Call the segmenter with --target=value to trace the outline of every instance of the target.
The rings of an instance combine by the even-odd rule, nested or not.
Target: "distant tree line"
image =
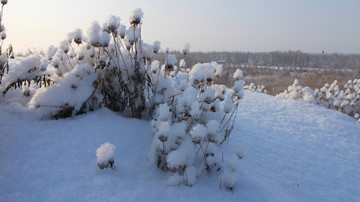
[[[191,66],[198,62],[204,63],[202,62],[216,61],[224,64],[225,68],[229,68],[233,67],[236,68],[240,66],[243,67],[272,66],[287,67],[303,67],[316,68],[339,69],[352,69],[356,70],[360,69],[360,54],[342,54],[334,53],[330,54],[322,53],[316,54],[290,50],[288,51],[258,52],[192,52],[186,56],[186,60],[189,66]],[[157,54],[157,59],[164,60],[166,53]],[[170,54],[175,54],[179,60],[184,57],[178,52],[173,52]]]

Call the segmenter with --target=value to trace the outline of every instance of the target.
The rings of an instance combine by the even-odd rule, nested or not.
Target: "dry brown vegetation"
[[[339,85],[343,86],[348,80],[352,80],[360,78],[360,73],[356,71],[349,72],[332,70],[325,70],[310,72],[303,73],[299,72],[293,72],[285,70],[283,71],[276,71],[268,69],[258,69],[253,68],[249,69],[244,69],[244,79],[247,85],[253,83],[256,85],[264,85],[267,93],[271,95],[275,95],[286,90],[289,85],[293,84],[294,80],[298,79],[300,86],[307,86],[313,89],[320,88],[324,86],[327,83],[331,84],[334,80],[338,81]],[[224,70],[224,78],[219,82],[227,85],[232,83],[232,75],[235,70]]]

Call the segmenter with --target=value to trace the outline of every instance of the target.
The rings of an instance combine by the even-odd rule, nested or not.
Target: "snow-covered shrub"
[[[177,71],[174,75],[170,76],[170,72],[164,70],[160,72],[154,72],[152,76],[160,75],[160,79],[155,91],[154,102],[157,109],[151,124],[155,133],[150,154],[150,158],[154,164],[161,169],[172,173],[167,184],[174,185],[183,184],[189,186],[195,185],[196,179],[205,173],[221,171],[225,177],[230,175],[223,161],[223,155],[222,146],[229,138],[237,112],[239,101],[243,96],[243,87],[244,81],[241,80],[242,75],[238,71],[234,77],[236,80],[232,89],[214,83],[214,77],[221,75],[221,66],[213,61],[212,63],[198,64],[191,69],[188,76],[186,72]],[[226,183],[233,187],[236,179],[231,177],[232,181],[226,180]]]
[[[51,76],[52,72],[46,71],[43,67],[44,63],[42,59],[38,56],[33,56],[12,62],[8,74],[5,74],[2,81],[0,85],[0,89],[2,93],[2,96],[0,96],[0,101],[5,102],[13,102],[15,101],[25,105],[27,104],[35,93],[38,87],[45,87],[51,85],[54,81],[51,80]]]
[[[120,18],[112,15],[102,26],[97,22],[92,23],[85,37],[82,31],[78,29],[68,35],[67,39],[61,42],[59,48],[49,47],[46,65],[40,64],[33,66],[33,69],[27,70],[28,75],[15,79],[8,85],[1,87],[4,94],[10,89],[24,86],[32,82],[45,85],[50,87],[37,90],[29,103],[42,117],[62,118],[90,111],[100,107],[105,107],[135,118],[148,117],[151,107],[150,100],[152,96],[156,78],[152,79],[150,75],[150,67],[154,53],[159,51],[159,42],[157,41],[152,45],[144,43],[141,38],[141,31],[143,12],[137,8],[130,17],[130,27],[126,29],[120,22]],[[170,64],[177,61],[169,60]]]
[[[337,110],[359,119],[360,109],[360,79],[353,79],[355,80],[350,80],[341,88],[338,84],[336,80],[330,85],[326,83],[321,89],[315,89],[314,95],[317,103],[324,106],[328,108]]]
[[[287,99],[300,100],[298,99],[304,100],[308,102],[314,102],[313,90],[308,87],[302,87],[299,83],[297,79],[295,79],[293,84],[292,85],[288,87],[288,89],[283,92],[276,95],[276,98],[281,99]]]
[[[97,22],[92,23],[85,37],[82,31],[78,29],[68,35],[67,39],[61,42],[59,47],[49,47],[46,59],[34,59],[34,64],[30,66],[24,65],[20,68],[14,68],[15,76],[9,75],[7,91],[12,88],[11,81],[21,81],[13,87],[22,87],[26,84],[32,84],[36,78],[41,78],[38,82],[43,88],[36,89],[28,103],[41,117],[50,118],[63,118],[91,111],[101,107],[106,107],[114,111],[120,112],[124,115],[139,118],[152,118],[151,124],[154,134],[150,155],[152,162],[158,167],[163,170],[172,172],[174,176],[169,179],[168,184],[184,184],[190,186],[194,185],[198,177],[208,172],[223,172],[225,176],[229,176],[227,166],[224,162],[224,148],[234,127],[234,122],[236,118],[240,99],[244,96],[243,90],[242,71],[238,69],[234,75],[235,82],[232,88],[221,85],[215,84],[215,79],[221,77],[222,65],[215,62],[194,65],[193,67],[186,67],[185,55],[189,55],[189,44],[182,50],[183,56],[179,65],[176,56],[166,52],[164,65],[153,59],[155,54],[160,50],[160,44],[157,40],[152,44],[143,43],[141,30],[143,13],[140,9],[136,9],[130,17],[130,27],[126,29],[120,22],[120,18],[112,15],[102,26]],[[113,167],[113,152],[115,147],[107,142],[97,150],[98,164],[100,168]],[[226,186],[233,187],[235,182],[228,181]]]
[[[332,109],[337,110],[354,117],[360,121],[359,117],[360,111],[360,79],[353,79],[355,80],[350,80],[342,87],[344,88],[339,87],[337,80],[330,84],[326,83],[322,88],[313,90],[308,87],[304,87],[304,88],[299,85],[297,80],[295,80],[293,85],[289,86],[288,90],[286,90],[282,93],[276,95],[277,98],[282,99],[300,99],[320,105]]]
[[[109,168],[116,170],[115,169],[114,152],[116,147],[112,144],[108,142],[101,144],[101,145],[96,151],[97,163],[97,165],[100,169]]]
[[[9,71],[9,65],[8,60],[9,56],[13,54],[12,51],[12,47],[10,52],[10,50],[9,50],[7,54],[6,55],[3,51],[3,46],[2,48],[5,39],[6,39],[7,36],[5,31],[5,27],[2,21],[3,15],[3,10],[8,1],[6,0],[2,0],[1,3],[0,22],[0,61],[0,83],[1,85],[3,75]],[[10,49],[10,47],[8,48]]]
[[[267,91],[268,90],[266,90],[264,85],[257,85],[257,86],[253,83],[248,84],[250,85],[244,85],[244,90],[247,90],[252,92],[265,93],[266,95]]]

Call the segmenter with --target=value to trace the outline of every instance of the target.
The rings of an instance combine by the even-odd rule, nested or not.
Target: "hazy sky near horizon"
[[[40,48],[46,50],[48,46],[53,45],[57,46],[71,32],[80,27],[85,34],[91,23],[96,20],[101,24],[111,15],[120,16],[122,24],[129,26],[128,20],[131,11],[138,7],[142,9],[144,13],[142,35],[145,42],[150,43],[158,39],[163,49],[167,47],[174,50],[180,49],[187,43],[191,44],[191,51],[252,51],[250,52],[297,50],[305,52],[319,53],[323,50],[329,53],[360,53],[360,0],[354,0],[202,0],[133,0],[129,1],[115,0],[10,0],[4,9],[3,23],[6,28],[8,37],[5,41],[5,46],[12,44],[15,51],[23,51],[29,48]]]

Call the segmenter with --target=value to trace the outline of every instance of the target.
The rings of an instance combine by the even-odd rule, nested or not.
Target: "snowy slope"
[[[13,104],[9,106],[0,106],[0,201],[171,201],[360,201],[360,126],[355,119],[341,113],[298,101],[282,101],[267,95],[248,92],[242,101],[239,117],[229,143],[232,149],[242,151],[243,159],[239,160],[240,165],[238,182],[235,190],[230,192],[219,189],[218,175],[206,176],[196,182],[193,187],[180,186],[176,187],[169,187],[166,182],[169,173],[163,173],[148,162],[147,156],[152,138],[149,122],[124,118],[106,109],[69,119],[45,121],[36,119],[30,111]],[[99,170],[96,164],[96,148],[108,141],[115,145],[115,162],[117,170]]]

